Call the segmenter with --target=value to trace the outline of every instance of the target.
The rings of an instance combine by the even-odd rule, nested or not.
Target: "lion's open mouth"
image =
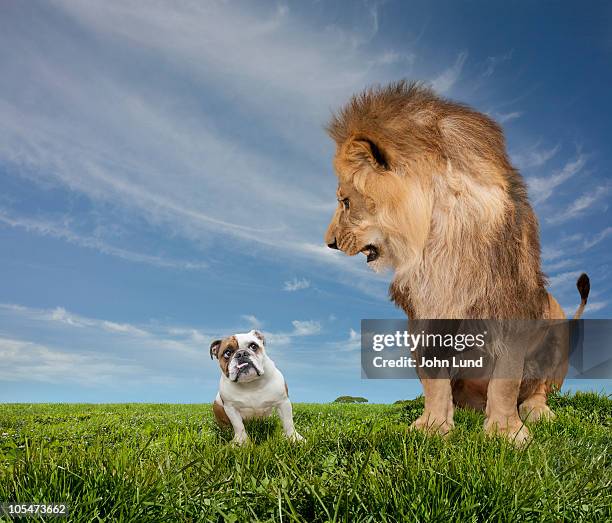
[[[367,244],[361,251],[366,257],[367,263],[373,262],[374,261],[379,258],[380,254],[378,248],[371,244]]]

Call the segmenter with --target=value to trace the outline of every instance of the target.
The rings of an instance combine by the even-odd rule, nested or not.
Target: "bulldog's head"
[[[224,375],[232,381],[242,383],[252,381],[261,377],[264,373],[264,362],[266,358],[264,337],[259,331],[251,330],[250,332],[237,334],[221,339],[213,341],[210,346],[210,352],[211,358],[217,358],[221,369]]]

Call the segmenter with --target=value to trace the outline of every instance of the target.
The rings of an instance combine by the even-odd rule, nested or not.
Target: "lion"
[[[389,296],[411,319],[487,319],[564,320],[566,314],[546,288],[547,280],[541,269],[538,221],[528,199],[526,184],[507,156],[503,131],[491,118],[464,105],[437,96],[431,89],[419,83],[402,81],[383,87],[370,88],[354,97],[333,116],[326,130],[337,146],[333,162],[338,181],[337,207],[325,235],[325,244],[350,256],[363,253],[369,266],[375,270],[390,268],[394,273]],[[553,370],[549,379],[501,379],[496,371],[489,380],[421,379],[425,398],[424,413],[413,423],[414,428],[446,434],[453,428],[454,406],[469,406],[486,411],[485,432],[504,435],[519,444],[529,439],[529,431],[521,418],[535,420],[554,416],[547,404],[547,393],[561,386],[567,370],[567,363]],[[577,280],[582,302],[574,318],[579,318],[586,304],[590,285],[585,273]],[[528,349],[514,346],[510,357],[520,358]]]

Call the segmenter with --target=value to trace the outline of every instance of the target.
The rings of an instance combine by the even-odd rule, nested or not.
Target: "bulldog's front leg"
[[[441,435],[446,435],[454,426],[454,411],[450,379],[446,378],[438,379],[422,379],[421,382],[423,387],[425,404],[423,413],[417,420],[412,423],[411,427],[428,432],[437,433]]]
[[[245,429],[242,417],[238,410],[227,404],[223,405],[228,418],[230,421],[234,430],[234,436],[232,440],[232,444],[240,446],[244,444],[248,441],[248,435]]]
[[[292,409],[292,404],[288,398],[281,402],[278,406],[278,411],[283,427],[283,431],[285,435],[289,440],[294,441],[301,441],[305,439],[296,431],[294,427]]]

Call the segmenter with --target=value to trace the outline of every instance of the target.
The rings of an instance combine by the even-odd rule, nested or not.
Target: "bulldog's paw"
[[[247,434],[248,433],[244,432],[243,433],[235,434],[234,438],[231,441],[231,445],[234,446],[239,447],[244,445],[248,443],[249,439]]]
[[[297,431],[292,432],[294,433],[289,434],[285,434],[286,438],[291,442],[294,443],[298,442],[305,441],[305,438],[300,435]]]
[[[485,433],[490,436],[498,435],[504,437],[510,442],[517,446],[521,446],[527,443],[531,438],[529,430],[518,416],[502,420],[491,417],[486,419],[484,427]]]
[[[411,424],[410,428],[422,431],[429,434],[437,434],[445,437],[454,427],[454,423],[447,420],[447,418],[439,418],[425,413]]]
[[[531,402],[528,399],[519,406],[519,414],[522,420],[526,422],[536,422],[542,420],[551,420],[555,418],[555,414],[545,403],[539,402]]]

